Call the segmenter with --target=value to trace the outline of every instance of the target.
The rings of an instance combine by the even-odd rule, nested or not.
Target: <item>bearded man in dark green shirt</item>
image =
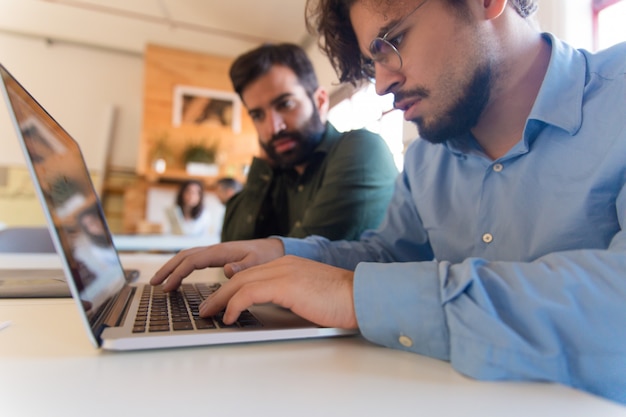
[[[312,64],[304,51],[300,47],[290,44],[262,45],[240,56],[231,66],[230,75],[234,87],[247,109],[259,136],[260,154],[253,159],[244,189],[227,202],[221,241],[253,239],[276,235],[295,237],[318,235],[333,239],[357,239],[364,230],[377,227],[382,219],[391,197],[397,172],[391,153],[380,136],[363,129],[340,133],[327,120],[328,106],[328,92],[319,86]]]

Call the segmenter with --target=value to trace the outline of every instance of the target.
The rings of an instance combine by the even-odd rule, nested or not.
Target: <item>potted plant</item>
[[[214,176],[218,174],[219,169],[216,163],[217,150],[218,146],[216,141],[215,141],[207,145],[203,139],[199,141],[190,141],[183,151],[183,161],[185,165],[187,173],[191,175]]]

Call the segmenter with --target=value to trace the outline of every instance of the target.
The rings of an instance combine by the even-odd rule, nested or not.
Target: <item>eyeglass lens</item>
[[[368,66],[367,70],[373,74],[374,70],[373,63],[378,63],[393,71],[397,71],[401,69],[403,64],[401,55],[397,48],[390,42],[386,39],[393,30],[394,30],[409,16],[414,13],[429,0],[423,0],[415,8],[396,23],[384,36],[375,38],[371,43],[369,49],[372,59],[371,63]]]
[[[402,61],[398,50],[390,43],[386,39],[380,38],[375,38],[370,45],[370,53],[372,57],[372,60],[381,64],[392,70],[399,70],[402,66]]]

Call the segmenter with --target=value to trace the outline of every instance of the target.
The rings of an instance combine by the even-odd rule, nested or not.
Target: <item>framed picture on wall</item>
[[[236,93],[215,90],[196,87],[179,85],[174,88],[173,113],[173,125],[178,126],[188,124],[214,126],[231,127],[234,133],[239,133],[241,129],[241,103]]]

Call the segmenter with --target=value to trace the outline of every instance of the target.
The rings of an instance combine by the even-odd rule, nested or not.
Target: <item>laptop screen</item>
[[[70,285],[75,298],[79,297],[92,328],[96,326],[97,314],[109,299],[118,292],[125,282],[123,271],[87,168],[78,145],[69,135],[25,90],[0,64],[0,70],[13,117],[17,128],[31,173],[36,182],[35,186],[47,217],[52,237],[65,263],[66,274],[71,274],[74,286]]]

